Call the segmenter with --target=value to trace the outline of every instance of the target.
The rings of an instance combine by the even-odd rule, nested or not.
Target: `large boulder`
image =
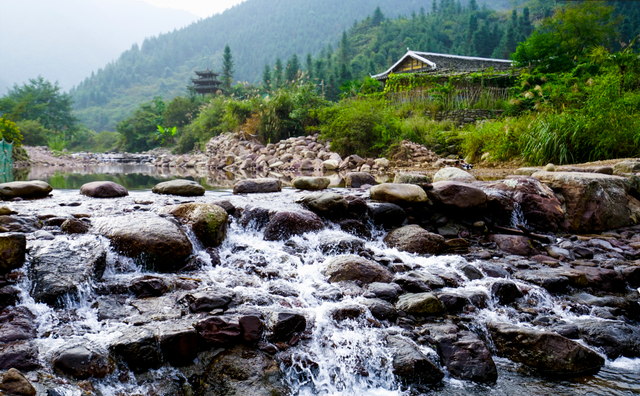
[[[114,340],[110,347],[110,351],[117,357],[126,363],[131,370],[135,373],[139,373],[144,372],[150,369],[157,369],[162,365],[163,361],[161,350],[153,331],[147,328],[138,326],[122,329],[122,335]]]
[[[475,177],[463,170],[456,167],[445,167],[437,172],[434,176],[433,180],[434,182],[445,181],[457,181],[470,183],[476,181]]]
[[[36,335],[36,327],[35,323],[36,317],[30,310],[23,306],[12,308],[10,308],[0,311],[0,343],[5,343],[23,340],[28,340],[34,338]]]
[[[304,332],[307,324],[306,319],[302,314],[292,311],[273,311],[268,313],[266,320],[266,336],[270,341],[275,342],[281,341],[288,342],[294,334]]]
[[[17,341],[5,344],[0,344],[0,370],[7,370],[12,368],[29,371],[39,368],[40,364],[38,349],[36,345],[26,341]]]
[[[30,277],[33,282],[31,294],[37,302],[42,302],[52,305],[57,305],[60,298],[68,294],[73,296],[79,292],[79,288],[94,280],[99,280],[102,276],[106,267],[106,251],[98,237],[90,234],[73,239],[59,237],[49,243],[35,247],[31,252],[31,258]]]
[[[510,177],[506,179],[492,182],[480,182],[473,184],[482,189],[487,193],[490,207],[493,202],[498,202],[498,210],[503,212],[516,210],[516,203],[523,218],[529,226],[543,230],[556,231],[564,221],[565,214],[560,202],[552,190],[546,185],[542,183],[537,179],[532,177]],[[501,202],[500,193],[505,194],[509,198],[510,202]]]
[[[302,210],[300,211],[280,211],[273,214],[269,217],[269,221],[264,233],[264,239],[269,241],[284,240],[296,235],[301,235],[308,232],[318,231],[324,229],[324,224],[318,215],[309,211]]]
[[[345,187],[350,188],[359,188],[365,185],[369,185],[372,186],[376,184],[374,176],[369,173],[363,172],[350,172],[345,175]]]
[[[39,231],[43,226],[42,222],[36,217],[34,216],[26,216],[22,215],[18,216],[13,216],[5,215],[0,217],[0,227],[5,230],[11,232],[29,233]],[[64,218],[56,218],[59,219],[66,219]]]
[[[192,245],[185,233],[175,224],[168,220],[154,215],[129,215],[131,216],[109,217],[94,219],[93,224],[96,231],[110,239],[112,245],[119,253],[132,258],[138,263],[151,270],[162,272],[170,272],[181,268],[192,252]]]
[[[396,335],[389,335],[387,338],[387,346],[392,349],[393,363],[393,373],[406,383],[431,384],[435,384],[441,381],[444,375],[437,365],[430,360],[420,351],[416,345],[406,338]]]
[[[5,274],[15,269],[19,268],[24,264],[26,249],[26,238],[24,233],[2,233],[0,236],[0,275]]]
[[[4,199],[6,200],[14,198],[42,198],[48,196],[53,189],[49,184],[43,181],[20,181],[4,183],[0,183],[0,199]]]
[[[213,316],[200,321],[195,325],[198,335],[202,341],[219,346],[230,347],[236,344],[242,332],[239,320],[236,318],[224,316]]]
[[[616,359],[621,356],[632,358],[636,358],[640,357],[640,327],[631,325],[620,321],[610,321],[594,320],[578,324],[579,330],[582,337],[588,344],[600,348],[611,359]]]
[[[0,385],[0,389],[1,389],[11,394],[22,396],[37,396],[37,391],[25,376],[19,371],[14,368],[10,368],[4,376],[1,384]]]
[[[328,177],[298,177],[293,180],[292,185],[296,188],[302,190],[321,190],[326,189],[329,185],[331,181]]]
[[[492,241],[496,243],[501,250],[511,254],[525,256],[531,255],[534,251],[532,244],[530,239],[524,236],[511,235],[493,234],[488,238]]]
[[[574,341],[555,333],[516,326],[504,323],[489,323],[487,327],[491,336],[496,349],[499,355],[529,366],[546,375],[581,375],[598,372],[605,362],[604,358],[594,351]]]
[[[98,378],[102,378],[111,373],[115,367],[108,355],[84,345],[77,345],[62,348],[54,354],[53,363],[54,368],[65,374],[77,379]]]
[[[376,262],[352,255],[344,255],[330,258],[325,262],[326,266],[323,272],[324,275],[329,277],[329,282],[352,281],[359,281],[364,284],[368,284],[374,282],[381,282],[388,283],[392,281],[393,277],[392,273],[384,267]]]
[[[417,225],[407,225],[392,231],[384,238],[384,242],[390,247],[394,247],[399,250],[411,253],[426,254],[436,254],[441,251],[445,243],[444,237],[427,231]]]
[[[433,183],[433,188],[429,192],[429,197],[437,203],[456,209],[467,209],[481,206],[485,204],[487,200],[487,196],[481,189],[470,184],[456,181],[440,181]]]
[[[387,229],[399,226],[403,224],[407,217],[406,212],[398,205],[390,203],[369,203],[367,206],[369,215],[373,221],[375,225],[380,225]]]
[[[316,193],[304,196],[304,197],[297,201],[311,211],[323,217],[333,219],[338,219],[343,218],[346,214],[348,209],[349,203],[341,194],[327,192],[329,193]]]
[[[440,326],[435,326],[431,329],[431,333],[437,344],[437,351],[447,369],[453,378],[478,382],[493,382],[497,380],[498,374],[495,364],[485,343],[475,334],[469,331],[461,331],[454,325],[444,325]]]
[[[542,172],[533,173],[533,177],[548,185],[551,189],[563,196],[564,200],[566,222],[565,227],[574,232],[587,232],[602,231],[627,226],[638,221],[638,201],[628,195],[630,187],[629,180],[623,177],[594,173],[570,172]]]
[[[198,396],[242,396],[246,395],[259,396],[284,396],[290,393],[284,384],[282,372],[278,363],[268,356],[258,350],[239,345],[216,356],[207,368],[201,380],[201,385],[198,392]]]
[[[111,198],[127,196],[129,194],[127,189],[121,185],[114,182],[108,181],[98,181],[94,182],[87,183],[81,186],[80,191],[81,194],[87,196],[97,198]]]
[[[396,308],[409,314],[421,316],[437,316],[442,314],[446,311],[444,306],[437,296],[431,293],[426,292],[424,293],[409,293],[401,295],[396,303]]]
[[[233,188],[233,193],[236,194],[263,193],[270,193],[277,192],[281,191],[282,184],[280,180],[276,179],[266,178],[259,178],[257,179],[249,179],[241,180],[236,183]]]
[[[373,186],[370,190],[370,195],[371,199],[386,202],[401,204],[424,204],[429,202],[427,195],[423,189],[416,185],[408,184],[384,183],[379,185]]]
[[[201,196],[205,194],[205,188],[195,181],[183,179],[176,179],[178,180],[173,180],[159,183],[152,188],[152,192],[158,194],[172,195],[185,196]]]
[[[164,207],[163,212],[171,214],[177,218],[191,225],[193,231],[204,247],[217,247],[223,242],[226,236],[228,216],[227,212],[219,206],[214,204],[200,203],[188,203]]]

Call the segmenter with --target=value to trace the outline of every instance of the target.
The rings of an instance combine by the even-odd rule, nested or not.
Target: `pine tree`
[[[266,64],[263,71],[262,82],[263,87],[267,92],[271,91],[271,70],[268,64]]]
[[[278,88],[282,85],[283,79],[283,65],[281,59],[278,57],[275,64],[273,71],[272,83],[271,85],[274,90]]]
[[[343,34],[341,39],[339,51],[341,60],[344,63],[348,62],[350,49],[349,50],[349,45],[347,36],[346,31],[343,31]]]
[[[437,4],[436,0],[432,0],[432,7],[431,12],[432,14],[436,14],[437,12]]]
[[[478,6],[476,0],[470,0],[468,6],[470,11],[473,12],[478,10]]]
[[[228,94],[231,88],[231,83],[233,82],[234,68],[234,64],[230,48],[227,43],[224,50],[223,57],[222,76],[221,80],[223,84],[223,87]]]
[[[297,54],[294,53],[290,59],[288,60],[285,75],[285,79],[288,83],[292,83],[297,79],[299,70],[300,70],[300,66]]]
[[[530,19],[530,11],[528,7],[524,7],[521,22],[521,33],[524,37],[525,39],[531,35],[532,29],[532,25]]]
[[[384,16],[381,10],[380,11],[380,7],[377,7],[374,11],[373,16],[371,22],[373,27],[378,26],[383,22],[384,18]]]
[[[311,53],[308,53],[306,59],[306,66],[307,78],[312,81],[314,77],[313,62],[312,56]]]

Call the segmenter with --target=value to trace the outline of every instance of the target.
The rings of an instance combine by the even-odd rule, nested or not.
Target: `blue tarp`
[[[0,141],[0,181],[1,183],[13,181],[13,171],[12,148],[12,143],[8,143],[3,140]]]

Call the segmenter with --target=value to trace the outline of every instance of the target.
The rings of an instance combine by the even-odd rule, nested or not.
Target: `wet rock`
[[[324,254],[354,254],[363,249],[365,245],[365,241],[355,237],[336,234],[326,234],[321,236],[319,247]]]
[[[430,203],[426,193],[421,187],[411,184],[384,183],[379,185],[373,186],[370,190],[370,195],[371,199],[385,202],[408,205],[409,204],[425,204]]]
[[[344,198],[347,200],[348,204],[347,214],[350,218],[362,220],[363,221],[367,219],[367,214],[369,210],[367,203],[363,197],[353,195],[349,195]]]
[[[49,184],[43,181],[34,180],[32,181],[20,181],[4,183],[0,183],[0,198],[6,200],[17,198],[29,199],[30,198],[42,198],[48,196],[53,189]]]
[[[106,251],[98,238],[93,235],[86,235],[73,240],[58,238],[47,244],[35,249],[31,252],[31,267],[29,273],[30,277],[33,281],[32,296],[37,302],[42,302],[52,305],[58,304],[61,297],[68,294],[72,296],[76,295],[82,285],[86,285],[92,280],[99,280],[103,275],[106,265]]]
[[[283,396],[288,395],[289,391],[283,383],[283,374],[278,363],[260,351],[239,345],[216,356],[206,370],[201,382],[201,386],[196,395],[201,396],[242,396],[246,395],[259,396]]]
[[[437,297],[437,296],[431,293],[407,293],[399,297],[396,304],[396,308],[409,314],[421,316],[440,315],[445,312],[445,308],[441,301]]]
[[[25,261],[26,245],[26,238],[24,234],[20,233],[0,233],[0,275],[8,273],[15,269],[22,267]]]
[[[374,282],[381,282],[388,283],[392,281],[393,277],[390,271],[376,262],[352,255],[344,255],[330,258],[325,263],[324,275],[329,277],[329,282],[354,281],[358,281],[367,284]]]
[[[413,293],[425,292],[444,287],[446,285],[441,278],[430,273],[415,271],[411,271],[406,273],[396,275],[393,281],[408,292]]]
[[[5,307],[18,304],[19,299],[19,293],[20,293],[19,289],[10,286],[0,287],[0,310],[4,309]]]
[[[241,325],[237,318],[222,316],[215,316],[199,321],[195,326],[199,337],[205,342],[228,347],[234,345],[238,340],[242,333]]]
[[[89,227],[86,222],[76,219],[68,219],[63,222],[61,226],[61,230],[65,233],[70,234],[85,234],[89,232]]]
[[[182,179],[177,179],[159,183],[152,188],[152,192],[158,194],[170,195],[187,196],[201,196],[205,194],[205,188],[195,181]]]
[[[247,179],[238,181],[234,186],[233,191],[234,194],[267,193],[277,192],[281,191],[281,181],[277,179],[260,178],[258,179]]]
[[[335,193],[317,193],[313,194],[307,195],[298,201],[300,203],[306,208],[322,217],[333,219],[337,219],[344,218],[347,212],[348,206],[348,202],[342,195]]]
[[[10,209],[9,207],[5,206],[0,206],[0,216],[10,215],[17,214],[17,212]]]
[[[53,364],[54,368],[65,374],[77,379],[98,378],[102,378],[114,371],[114,366],[107,355],[82,345],[74,346],[64,347],[55,354],[53,360]]]
[[[616,174],[627,173],[635,173],[640,172],[640,162],[636,161],[623,161],[616,163],[613,168],[613,170]]]
[[[269,210],[261,207],[257,207],[247,206],[242,212],[239,222],[243,227],[251,227],[259,229],[267,225],[269,221]]]
[[[438,293],[437,296],[442,303],[445,307],[446,311],[450,313],[460,312],[464,311],[466,307],[472,304],[470,300],[465,296],[461,294],[454,291],[455,292],[448,292]]]
[[[402,289],[398,284],[394,283],[390,283],[372,282],[367,287],[367,291],[363,297],[370,298],[381,299],[391,301],[395,299],[397,295],[401,293]]]
[[[7,343],[22,340],[26,340],[34,338],[36,335],[36,331],[35,324],[36,316],[25,307],[10,308],[0,311],[0,343]]]
[[[489,323],[488,328],[499,355],[531,367],[544,374],[551,375],[583,375],[597,372],[605,363],[604,359],[594,351],[574,341],[554,333],[519,327],[503,323]]]
[[[290,212],[286,211],[282,211],[271,215],[264,233],[264,239],[269,241],[284,240],[296,235],[301,235],[308,232],[318,231],[324,229],[324,224],[320,218],[315,213],[308,211]]]
[[[445,181],[457,181],[470,183],[476,181],[475,177],[461,169],[454,167],[445,167],[437,172],[434,176],[433,180],[434,182]]]
[[[497,299],[500,305],[504,305],[509,304],[513,302],[518,298],[523,297],[523,294],[514,282],[507,280],[498,280],[491,285],[491,291],[493,298]]]
[[[37,393],[36,390],[26,377],[19,371],[14,368],[10,368],[4,376],[1,384],[0,385],[0,389],[12,394],[23,396],[36,396]]]
[[[215,290],[208,290],[196,293],[186,295],[185,298],[189,305],[190,312],[209,312],[215,309],[225,309],[231,301],[233,297],[233,292],[229,290],[219,289]]]
[[[483,190],[467,183],[456,181],[440,181],[433,183],[432,189],[428,192],[431,199],[438,203],[454,209],[466,209],[483,206],[487,201],[487,196]]]
[[[631,287],[636,288],[640,287],[640,266],[632,266],[625,268],[622,272],[622,274],[624,278],[628,283]]]
[[[369,214],[375,225],[383,226],[385,228],[390,228],[397,227],[403,224],[407,217],[406,213],[400,206],[389,203],[369,203],[368,205]]]
[[[565,201],[567,228],[575,232],[586,232],[601,231],[631,225],[631,216],[634,211],[632,207],[633,202],[627,194],[630,187],[629,182],[626,178],[595,173],[567,172],[538,172],[532,175],[549,186],[555,191],[561,193]]]
[[[98,198],[108,198],[123,197],[129,195],[128,190],[124,187],[114,182],[108,181],[98,181],[87,183],[81,186],[80,190],[80,194],[91,197]]]
[[[624,291],[626,287],[626,283],[623,277],[616,270],[595,267],[579,266],[574,269],[585,274],[588,282],[588,286],[596,290],[600,290],[612,292],[619,292]]]
[[[123,335],[117,338],[110,347],[110,351],[117,357],[126,363],[129,369],[136,373],[141,373],[151,369],[157,369],[161,367],[163,360],[160,347],[154,334],[150,329],[143,327],[131,327],[122,330]]]
[[[488,277],[497,278],[505,278],[509,277],[509,273],[506,269],[499,265],[485,262],[479,264],[481,268]]]
[[[470,264],[464,264],[459,268],[462,273],[470,280],[475,280],[484,278],[484,276],[480,270],[474,266]]]
[[[15,232],[28,233],[35,232],[41,229],[43,225],[41,221],[37,217],[31,216],[0,216],[0,227],[4,229],[4,232]]]
[[[578,324],[579,329],[581,336],[588,344],[601,348],[610,359],[615,359],[621,356],[632,358],[640,357],[640,328],[632,325],[617,321],[600,321],[590,321]]]
[[[38,351],[37,346],[26,341],[19,341],[0,345],[0,369],[5,370],[12,368],[25,371],[28,371],[36,369],[40,367]]]
[[[345,175],[345,188],[360,188],[363,186],[368,185],[373,186],[377,184],[375,180],[374,176],[369,173],[363,172],[350,172]]]
[[[388,320],[392,321],[396,319],[397,315],[397,310],[390,302],[379,299],[364,299],[360,302],[368,308],[371,313],[376,319],[383,320]]]
[[[162,296],[163,294],[167,293],[170,289],[169,285],[162,278],[151,276],[146,276],[133,280],[130,284],[129,289],[137,298],[156,297]]]
[[[44,224],[47,226],[52,227],[61,227],[64,222],[69,219],[69,217],[63,216],[54,216],[56,217],[51,217],[44,220]]]
[[[461,331],[454,325],[444,325],[432,328],[431,333],[436,341],[438,353],[450,374],[453,378],[478,382],[493,382],[497,380],[498,374],[495,364],[485,343],[481,340],[473,333],[469,331]]]
[[[172,294],[159,297],[150,297],[139,299],[133,299],[129,300],[129,304],[135,308],[139,312],[139,316],[134,318],[128,319],[128,323],[140,324],[178,319],[182,317],[185,313],[182,306],[178,304]]]
[[[431,183],[431,178],[427,175],[420,174],[402,173],[397,173],[394,178],[393,183],[398,184],[408,184],[425,185]]]
[[[258,316],[246,315],[239,318],[239,322],[241,330],[242,336],[243,341],[250,343],[254,343],[261,340],[264,329],[262,322]]]
[[[394,247],[401,251],[405,251],[410,253],[427,254],[436,254],[443,249],[445,242],[444,237],[427,231],[417,225],[407,225],[392,231],[384,238],[384,242],[390,247]]]
[[[36,239],[45,240],[51,240],[55,239],[55,236],[51,233],[47,231],[43,230],[39,230],[39,231],[34,232],[34,236]]]
[[[565,293],[570,283],[568,277],[559,274],[553,271],[544,269],[542,270],[530,270],[518,271],[514,273],[514,277],[520,280],[535,284],[542,287],[551,293]]]
[[[227,228],[228,214],[223,208],[215,204],[195,203],[187,203],[164,208],[163,212],[168,213],[189,224],[197,238],[198,238],[205,248],[210,247],[217,247],[225,240]]]
[[[393,362],[394,374],[399,377],[405,382],[423,384],[435,384],[441,381],[445,374],[432,362],[410,341],[400,336],[390,334],[387,338],[387,346],[393,349]]]
[[[301,333],[305,330],[307,322],[303,315],[295,312],[285,311],[274,311],[267,314],[266,321],[267,339],[272,342],[282,341],[287,343],[295,333]]]
[[[112,247],[121,254],[133,258],[135,262],[151,270],[162,272],[170,272],[183,267],[192,250],[192,246],[185,233],[175,224],[165,219],[152,215],[131,215],[118,217],[94,219],[93,224],[96,231],[110,239]]]
[[[198,335],[190,319],[183,319],[185,320],[167,321],[153,325],[154,334],[160,346],[165,361],[169,362],[172,366],[184,366],[190,364],[197,357],[198,347]]]
[[[342,231],[352,234],[361,238],[365,238],[367,239],[371,238],[371,232],[367,226],[361,221],[354,219],[347,219],[341,220],[336,222]]]
[[[235,214],[236,210],[236,208],[232,203],[227,200],[219,200],[221,201],[217,201],[211,202],[211,204],[219,206],[227,212],[227,214],[231,216]]]
[[[530,256],[534,251],[534,249],[529,238],[523,236],[509,235],[504,235],[494,234],[489,237],[491,241],[495,242],[502,251],[512,254],[524,256]]]
[[[362,308],[358,305],[350,304],[352,305],[342,306],[337,308],[333,310],[330,314],[333,320],[340,322],[349,319],[355,319],[361,316],[364,312]]]
[[[326,189],[329,185],[331,181],[328,177],[296,177],[292,183],[294,188],[302,190],[321,190]]]

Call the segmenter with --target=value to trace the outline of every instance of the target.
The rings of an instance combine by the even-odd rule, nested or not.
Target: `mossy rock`
[[[195,235],[205,247],[217,247],[223,242],[226,236],[228,216],[227,212],[219,206],[214,204],[198,203],[186,203],[165,208],[164,212],[171,214],[177,218],[190,224]]]

